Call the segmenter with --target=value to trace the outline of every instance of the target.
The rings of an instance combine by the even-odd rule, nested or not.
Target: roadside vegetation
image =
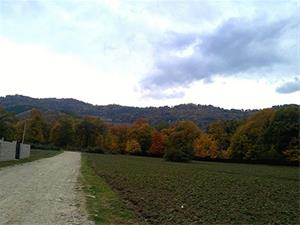
[[[138,220],[135,216],[133,212],[127,209],[123,203],[119,198],[118,194],[113,191],[104,180],[104,178],[99,177],[96,173],[94,168],[91,165],[91,160],[88,156],[87,153],[83,153],[81,163],[81,174],[80,181],[83,187],[86,197],[86,204],[90,219],[94,220],[96,225],[105,224],[105,225],[112,224],[138,224],[142,225],[144,223],[137,223]]]
[[[90,188],[86,192],[94,197],[87,197],[89,210],[99,225],[108,218],[121,218],[128,219],[131,214],[127,212],[123,214],[124,210],[122,204],[116,199],[119,195],[123,203],[138,217],[150,224],[166,224],[170,225],[181,224],[300,224],[299,195],[299,169],[295,167],[258,165],[212,162],[193,162],[188,164],[165,162],[161,159],[155,158],[132,156],[88,154],[86,152],[83,156],[83,176],[85,180],[85,185]],[[105,180],[117,194],[113,193],[104,182]],[[109,222],[119,222],[108,219]]]
[[[64,151],[56,151],[44,150],[40,150],[32,149],[30,155],[30,157],[25,159],[16,160],[4,161],[0,161],[0,168],[3,167],[14,165],[21,164],[28,162],[30,162],[44,158],[52,157],[63,152]]]

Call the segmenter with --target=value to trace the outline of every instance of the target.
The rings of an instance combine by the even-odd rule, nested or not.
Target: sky
[[[51,97],[62,98],[73,98],[98,105],[115,104],[134,106],[172,106],[185,103],[208,104],[229,109],[256,109],[291,103],[300,104],[300,0],[253,0],[249,1],[235,0],[159,1],[138,0],[134,1],[116,0],[0,0],[0,96],[19,94],[39,98]]]

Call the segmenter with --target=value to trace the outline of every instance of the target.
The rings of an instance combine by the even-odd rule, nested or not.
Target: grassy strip
[[[30,162],[44,158],[52,157],[59,154],[63,152],[64,151],[57,151],[39,150],[31,150],[31,153],[29,158],[17,160],[4,161],[0,161],[0,168],[3,167],[14,165],[22,164],[25,163]]]
[[[132,211],[127,210],[115,192],[113,192],[103,179],[98,176],[97,175],[91,165],[91,162],[88,157],[86,153],[82,153],[81,168],[81,182],[83,185],[84,192],[86,193],[86,201],[87,209],[89,214],[89,218],[94,221],[96,225],[103,224],[115,224],[113,225],[122,224],[141,224],[143,223],[138,223]]]

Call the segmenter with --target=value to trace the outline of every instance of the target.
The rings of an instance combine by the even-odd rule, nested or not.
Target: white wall
[[[16,151],[16,142],[9,142],[1,140],[0,141],[0,161],[14,160],[15,159]]]
[[[30,156],[30,152],[31,148],[30,145],[26,144],[20,144],[20,159],[27,158]]]

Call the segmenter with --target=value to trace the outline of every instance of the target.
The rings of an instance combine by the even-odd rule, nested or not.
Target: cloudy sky
[[[1,81],[0,96],[11,94],[19,94],[38,97],[74,98],[95,104],[118,104],[134,106],[149,106],[172,105],[184,103],[209,104],[226,108],[262,108],[280,104],[295,103],[300,104],[300,0],[254,0],[250,1],[234,0],[212,0],[154,1],[138,0],[134,1],[100,0],[0,0],[0,75]]]

